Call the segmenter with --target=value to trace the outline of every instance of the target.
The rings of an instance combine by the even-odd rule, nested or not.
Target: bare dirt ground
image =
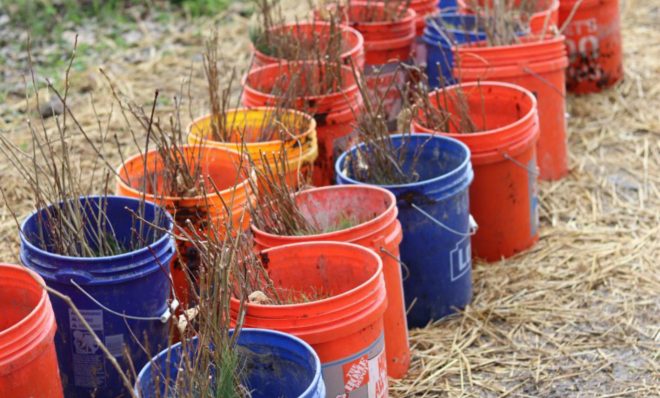
[[[408,378],[391,382],[391,396],[580,397],[660,397],[660,111],[660,6],[655,0],[636,0],[622,4],[626,81],[601,94],[568,98],[569,124],[570,175],[561,181],[541,184],[542,237],[533,249],[510,260],[493,265],[475,264],[475,296],[473,302],[463,313],[411,332],[414,361]],[[81,121],[93,131],[97,126],[91,104],[92,96],[98,112],[104,120],[113,108],[108,86],[97,69],[103,67],[122,91],[147,105],[156,88],[161,89],[161,114],[171,109],[171,100],[185,79],[192,76],[190,111],[194,117],[206,112],[200,53],[203,49],[203,36],[214,24],[219,27],[228,69],[234,65],[244,70],[249,62],[248,22],[240,1],[222,15],[192,24],[176,23],[163,27],[150,20],[138,25],[139,37],[129,48],[111,49],[97,57],[87,69],[72,73],[72,106]],[[0,131],[21,146],[28,141],[25,118],[33,117],[20,96],[27,58],[22,55],[12,68],[3,65],[5,100],[0,105]],[[23,217],[31,208],[30,193],[5,160],[0,158],[0,185],[6,191],[8,204]],[[18,232],[6,204],[0,199],[0,250],[2,261],[17,262]],[[80,171],[84,176],[95,155],[71,129],[72,153],[80,159]],[[115,114],[110,124],[125,151],[130,152],[131,140]],[[292,15],[305,16],[305,5],[287,0]],[[118,156],[108,149],[108,158],[118,163]],[[52,129],[54,119],[45,122]]]

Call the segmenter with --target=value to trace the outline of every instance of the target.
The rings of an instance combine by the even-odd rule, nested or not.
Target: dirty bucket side
[[[320,358],[328,397],[344,396],[352,398],[365,397],[371,398],[380,397],[387,394],[387,364],[384,345],[383,315],[387,305],[387,295],[382,272],[382,262],[374,252],[361,246],[348,243],[332,242],[305,242],[271,248],[262,252],[268,272],[276,288],[282,293],[290,292],[318,299],[285,305],[270,305],[248,304],[243,326],[272,329],[295,335],[312,346]],[[240,303],[236,300],[232,300],[232,315],[236,316]]]
[[[331,185],[333,179],[334,171],[333,166],[335,157],[354,143],[353,124],[361,106],[362,99],[351,68],[344,65],[341,69],[343,86],[332,92],[324,95],[303,97],[298,97],[290,106],[295,109],[312,115],[317,122],[318,154],[313,173],[313,183],[317,186]],[[292,75],[300,75],[304,76],[309,74],[317,76],[325,71],[325,64],[311,61],[306,62],[274,64],[251,70],[244,79],[244,93],[242,101],[245,107],[275,106],[283,100],[277,94],[276,86],[286,91]],[[301,68],[308,68],[305,73],[301,73]]]
[[[458,134],[454,130],[448,133],[427,128],[418,118],[413,124],[414,129],[453,137],[463,142],[470,148],[475,177],[470,190],[470,209],[479,227],[472,241],[474,256],[489,261],[498,261],[516,254],[532,246],[539,239],[538,216],[538,173],[536,163],[536,143],[539,133],[536,99],[530,92],[512,84],[485,81],[478,83],[462,83],[461,87],[467,95],[468,106],[473,119],[479,121],[479,132]],[[446,88],[450,96],[456,86]],[[457,115],[456,110],[450,106],[449,111]],[[437,105],[434,95],[430,100]],[[481,117],[484,109],[486,117]]]
[[[468,188],[474,176],[470,162],[470,152],[466,146],[455,139],[425,134],[413,134],[412,136],[392,135],[395,146],[405,145],[415,148],[423,147],[416,169],[420,176],[419,182],[404,185],[382,186],[396,195],[400,221],[403,229],[403,240],[401,244],[401,259],[410,272],[404,280],[404,290],[408,311],[408,323],[410,327],[421,327],[433,320],[439,319],[468,304],[472,298],[470,216]],[[355,153],[355,148],[338,159],[337,166],[338,184],[364,184],[351,177],[352,173],[347,159]],[[406,167],[411,167],[415,150],[408,150]]]
[[[0,320],[0,397],[43,397],[62,398],[63,394],[54,341],[56,326],[54,313],[46,290],[42,288],[43,279],[25,267],[7,264],[0,264],[0,305],[2,306]]]
[[[174,255],[174,244],[169,234],[173,226],[172,218],[162,209],[148,202],[144,206],[144,219],[159,227],[143,227],[143,237],[135,239],[153,242],[120,255],[92,258],[63,256],[46,251],[37,244],[40,225],[39,218],[45,219],[44,209],[29,216],[22,224],[20,257],[23,264],[40,275],[48,286],[70,297],[91,327],[122,367],[127,371],[124,348],[128,351],[136,367],[141,367],[148,360],[142,346],[154,353],[167,346],[170,329],[168,319],[171,287],[168,266]],[[55,341],[64,390],[67,397],[90,396],[94,390],[99,398],[114,398],[126,392],[120,377],[77,316],[64,301],[57,297],[50,296],[58,328]],[[80,199],[87,210],[87,218],[98,217],[100,201],[107,201],[106,214],[117,239],[124,243],[131,241],[136,223],[130,212],[140,212],[140,201],[122,197],[85,197]]]
[[[581,2],[568,0],[562,0],[559,11],[560,27],[566,22],[575,6],[580,5],[563,32],[566,37],[566,45],[570,60],[566,80],[568,91],[578,94],[595,93],[612,86],[623,78],[622,43],[618,0],[586,0]]]
[[[385,340],[389,377],[402,378],[407,373],[410,363],[410,354],[403,289],[399,247],[402,237],[401,225],[397,219],[398,212],[395,197],[387,190],[374,186],[357,185],[351,186],[343,185],[308,189],[296,194],[296,200],[299,209],[305,218],[326,232],[320,234],[303,236],[285,236],[271,234],[252,226],[256,246],[259,250],[298,242],[321,241],[333,241],[354,243],[371,249],[379,255],[383,263],[383,273],[387,290],[388,306],[384,316]]]
[[[240,360],[247,372],[240,375],[253,398],[285,397],[300,398],[326,398],[325,387],[321,375],[321,365],[317,355],[309,345],[295,336],[271,330],[246,328],[241,330],[237,342]],[[175,380],[181,367],[183,347],[180,342],[170,348],[163,350],[141,369],[138,375],[134,391],[141,398],[156,398],[165,392],[164,380]],[[190,342],[191,353],[196,349],[199,340],[195,336]]]
[[[427,55],[425,42],[423,40],[424,31],[426,26],[426,18],[437,12],[438,0],[412,0],[410,3],[410,7],[416,12],[415,25],[416,34],[412,50],[412,58],[415,65],[421,68],[426,68]]]

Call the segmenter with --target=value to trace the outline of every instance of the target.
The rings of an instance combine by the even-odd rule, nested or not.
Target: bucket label
[[[326,385],[327,392],[326,396],[334,398],[376,398],[387,397],[387,366],[384,345],[384,336],[382,335],[364,350],[350,357],[333,362],[323,364],[322,369],[323,380]]]
[[[78,317],[73,310],[69,309],[69,324],[72,353],[72,357],[74,376],[74,384],[79,387],[92,388],[97,387],[101,387],[105,385],[105,366],[104,355],[93,336]],[[103,314],[102,310],[80,310],[80,312],[91,328],[102,341],[104,341],[104,337]]]
[[[539,213],[538,208],[539,202],[538,193],[537,170],[536,159],[532,158],[527,166],[528,172],[528,184],[530,203],[530,236],[534,237],[537,233],[539,221]]]
[[[456,243],[455,247],[450,252],[451,281],[454,282],[466,274],[470,270],[472,262],[471,251],[471,240],[469,236],[466,236]]]

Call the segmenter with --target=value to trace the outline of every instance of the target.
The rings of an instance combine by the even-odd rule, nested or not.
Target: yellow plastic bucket
[[[280,139],[263,141],[261,135],[266,122],[272,118],[275,109],[270,107],[258,107],[254,108],[243,108],[228,110],[225,116],[227,125],[231,127],[232,134],[227,142],[223,142],[213,139],[211,131],[211,115],[204,116],[193,121],[188,128],[188,142],[192,145],[203,144],[207,146],[229,149],[242,153],[241,135],[245,135],[245,151],[257,167],[264,167],[261,154],[265,154],[271,168],[275,169],[275,161],[280,158],[281,151],[286,149],[287,161],[286,165],[287,177],[287,182],[290,186],[297,187],[311,175],[313,164],[318,155],[318,148],[316,128],[316,122],[311,116],[299,111],[292,110],[278,111],[283,113],[276,118],[285,130],[294,131],[304,131],[299,134],[293,134],[285,140]]]

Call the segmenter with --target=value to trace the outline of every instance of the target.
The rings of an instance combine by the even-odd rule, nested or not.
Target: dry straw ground
[[[492,265],[476,264],[474,274],[475,296],[472,304],[461,314],[411,332],[414,360],[408,379],[391,382],[391,395],[403,397],[475,396],[614,397],[660,396],[660,125],[660,29],[660,9],[654,0],[631,0],[622,6],[626,76],[622,84],[601,94],[568,98],[569,120],[570,175],[560,182],[541,184],[542,240],[531,250],[511,260]],[[162,97],[171,98],[190,73],[190,65],[194,62],[191,111],[194,117],[205,111],[201,63],[202,35],[215,23],[220,27],[227,63],[245,68],[249,60],[247,19],[240,15],[240,1],[223,15],[193,26],[182,23],[152,37],[148,26],[142,26],[142,41],[134,48],[118,52],[103,66],[122,89],[146,104],[158,87]],[[92,131],[96,122],[89,102],[92,94],[100,114],[107,115],[112,104],[108,88],[96,69],[73,76],[73,109]],[[20,145],[27,142],[23,102],[11,96],[0,107],[0,129]],[[23,216],[30,210],[30,193],[3,160],[0,161],[1,184],[12,206]],[[0,208],[0,250],[2,261],[17,261],[18,241],[15,225],[4,202]],[[83,176],[95,155],[72,130],[72,153],[79,157]],[[111,124],[127,152],[131,151],[131,141],[116,116]],[[290,13],[305,16],[304,5],[297,6]],[[118,162],[118,158],[108,149],[109,160]],[[165,114],[171,102],[163,101]],[[286,0],[286,4],[304,3]]]

